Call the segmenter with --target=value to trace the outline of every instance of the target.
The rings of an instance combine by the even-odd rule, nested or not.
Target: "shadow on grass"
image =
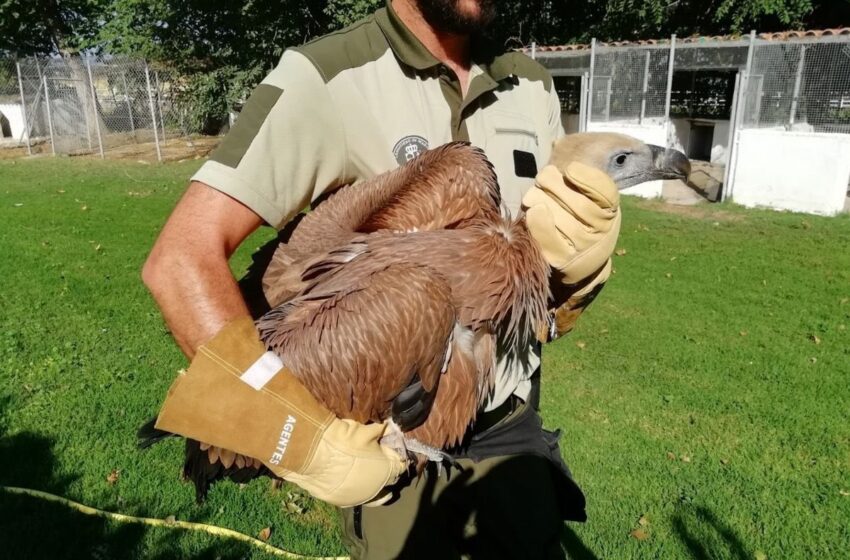
[[[579,537],[570,527],[565,525],[561,537],[561,546],[566,553],[569,560],[599,560],[599,557],[594,553],[583,543]]]
[[[736,532],[721,520],[710,510],[701,506],[680,508],[672,517],[672,525],[677,535],[687,548],[691,557],[700,560],[707,560],[720,557],[745,560],[752,557]]]
[[[403,558],[458,558],[462,555],[472,559],[517,558],[538,558],[592,560],[598,559],[582,542],[576,533],[563,523],[553,468],[547,459],[531,455],[517,455],[497,465],[478,478],[474,478],[472,468],[453,474],[448,484],[438,489],[437,476],[427,475],[421,483],[425,485],[417,505],[416,518],[399,555]],[[366,516],[373,512],[364,511],[364,525]],[[474,530],[469,524],[474,519]]]
[[[183,556],[185,549],[179,541],[186,532],[170,529],[154,530],[162,535],[146,536],[150,528],[142,525],[113,522],[102,518],[85,515],[63,505],[44,501],[38,498],[11,494],[0,491],[0,540],[3,558],[40,559],[89,558],[95,560],[125,559],[142,557],[162,560]],[[0,485],[21,487],[45,491],[65,497],[69,485],[76,476],[55,476],[54,442],[40,435],[26,432],[6,436],[0,426]],[[191,558],[245,558],[250,552],[248,544],[220,541],[206,548],[193,550]]]

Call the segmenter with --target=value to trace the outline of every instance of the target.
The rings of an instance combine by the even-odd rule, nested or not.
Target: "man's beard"
[[[479,0],[479,14],[472,15],[460,12],[458,4],[461,0],[418,0],[418,6],[425,19],[432,27],[441,32],[462,35],[472,35],[481,34],[494,20],[496,13],[495,0]]]

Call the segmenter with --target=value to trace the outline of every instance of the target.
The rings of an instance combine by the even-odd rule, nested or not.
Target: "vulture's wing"
[[[305,261],[346,243],[357,233],[368,233],[380,230],[403,231],[418,231],[451,228],[462,222],[486,215],[497,215],[500,202],[499,188],[492,165],[481,150],[462,142],[454,142],[429,151],[397,169],[363,182],[343,187],[332,194],[298,224],[287,243],[280,246],[271,259],[263,279],[263,289],[270,304],[273,308],[302,290],[298,281]]]
[[[404,416],[402,423],[425,421],[415,432],[422,442],[435,447],[447,447],[459,441],[477,410],[478,376],[470,346],[471,338],[458,324],[450,287],[440,275],[426,267],[390,259],[378,266],[376,259],[354,258],[322,274],[306,293],[272,310],[257,322],[264,341],[300,379],[314,396],[338,416],[364,422],[384,421],[395,413]]]
[[[320,281],[324,289],[341,290],[347,285],[348,277],[345,272],[354,263],[363,271],[376,270],[392,262],[414,263],[436,273],[448,282],[460,324],[477,332],[483,329],[499,334],[502,351],[526,352],[546,316],[546,306],[549,295],[549,268],[522,221],[509,222],[501,219],[495,222],[476,221],[461,229],[429,231],[402,234],[376,233],[357,237],[349,244],[314,259],[300,277],[304,294],[311,294],[313,284]]]

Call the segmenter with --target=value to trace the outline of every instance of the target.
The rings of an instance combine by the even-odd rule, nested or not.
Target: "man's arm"
[[[194,176],[192,183],[166,223],[143,269],[143,280],[152,293],[183,352],[192,359],[198,347],[235,319],[250,314],[229,268],[228,260],[240,243],[264,222],[280,229],[313,199],[328,189],[347,181],[345,140],[335,105],[319,72],[307,58],[296,52],[286,51],[278,65],[252,93],[233,128]]]
[[[156,427],[260,459],[272,472],[302,487],[318,498],[339,506],[352,506],[373,500],[407,470],[406,458],[379,444],[385,428],[382,424],[363,425],[353,421],[338,419],[316,400],[278,358],[266,352],[227,262],[239,244],[264,221],[255,213],[232,198],[200,182],[193,182],[167,221],[143,269],[143,280],[151,291],[183,352],[193,360],[189,368],[176,378],[157,419]],[[385,493],[379,501],[391,496]]]
[[[236,200],[200,182],[192,182],[168,219],[145,264],[142,273],[143,280],[155,299],[176,341],[186,356],[191,359],[200,345],[211,338],[233,319],[249,314],[228,263],[230,257],[243,240],[264,222],[257,214]]]
[[[347,180],[345,139],[332,100],[318,71],[305,56],[287,51],[277,68],[258,86],[245,105],[236,124],[201,169],[168,220],[145,265],[142,274],[178,344],[192,362],[173,382],[156,421],[156,428],[259,459],[275,474],[299,485],[318,498],[340,506],[350,506],[372,501],[407,470],[407,458],[380,444],[386,425],[365,425],[336,417],[312,396],[276,354],[266,351],[227,262],[235,250],[262,222],[280,228],[319,194]]]

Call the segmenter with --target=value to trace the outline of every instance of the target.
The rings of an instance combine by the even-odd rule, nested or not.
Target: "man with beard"
[[[177,341],[196,369],[218,367],[209,360],[199,363],[209,348],[257,346],[256,332],[245,327],[249,310],[229,269],[228,259],[239,244],[263,222],[281,230],[303,208],[336,188],[393,169],[426,150],[454,140],[464,140],[483,148],[495,167],[506,207],[515,215],[538,170],[548,162],[553,142],[563,135],[558,98],[546,69],[519,52],[504,52],[487,42],[482,32],[496,15],[493,0],[391,0],[386,7],[354,25],[284,53],[279,64],[253,92],[234,128],[198,172],[164,228],[142,273]],[[387,505],[342,509],[344,536],[355,558],[454,558],[469,555],[487,558],[562,557],[560,542],[564,519],[584,520],[584,498],[561,459],[556,433],[544,431],[538,414],[540,349],[538,345],[522,363],[499,363],[495,388],[467,438],[460,462],[465,469],[452,475],[434,469],[399,490],[397,498]],[[321,464],[350,464],[350,456],[372,456],[372,470],[296,469],[304,488],[325,488],[324,499],[339,504],[347,501],[334,492],[346,485],[379,485],[367,493],[373,496],[385,482],[395,482],[404,468],[402,459],[378,443],[381,432],[352,425],[343,446],[329,432],[310,432],[321,445],[327,443]],[[608,253],[587,269],[597,270],[568,292],[554,329],[563,334],[598,292],[611,270]],[[314,447],[297,445],[294,431],[286,455],[308,465],[314,459]],[[562,235],[564,226],[586,230],[580,214],[565,212],[552,235]]]

